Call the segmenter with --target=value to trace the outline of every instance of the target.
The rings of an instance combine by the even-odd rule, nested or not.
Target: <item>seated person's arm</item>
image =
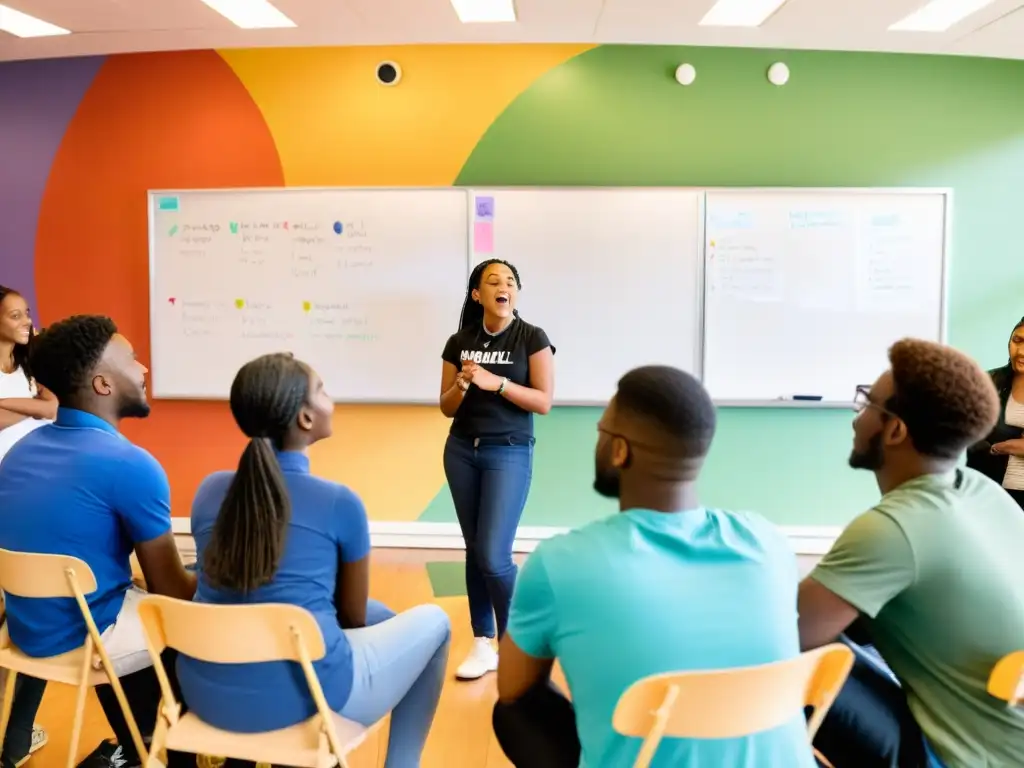
[[[33,398],[8,398],[0,399],[0,409],[28,418],[41,419],[52,419],[56,418],[58,403],[54,395],[43,387],[37,385],[38,394]]]
[[[370,540],[367,515],[364,506],[358,496],[349,489],[339,487],[333,518],[336,528],[335,534],[338,545],[338,573],[335,591],[335,604],[339,625],[344,629],[353,629],[365,627],[369,588]]]
[[[500,642],[498,674],[498,694],[500,702],[509,703],[521,697],[535,686],[549,680],[555,656],[552,645],[557,624],[557,611],[545,567],[536,550],[526,561],[516,582],[507,630]]]
[[[885,605],[913,584],[916,578],[916,566],[912,549],[899,525],[886,515],[876,510],[871,510],[857,518],[846,528],[830,551],[800,585],[798,603],[800,641],[802,650],[810,650],[834,641],[862,614],[873,620]]]
[[[162,535],[148,541],[136,543],[135,549],[148,591],[153,594],[163,595],[184,600],[192,600],[196,590],[196,575],[185,570],[172,532],[169,530]]]
[[[139,449],[126,460],[118,478],[115,493],[115,506],[123,527],[134,544],[134,549],[148,589],[152,593],[191,601],[196,589],[196,577],[184,569],[172,532],[170,509],[170,491],[166,473],[153,457]]]

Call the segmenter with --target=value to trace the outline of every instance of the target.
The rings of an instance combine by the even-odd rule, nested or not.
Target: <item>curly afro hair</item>
[[[913,445],[921,454],[944,459],[955,459],[970,445],[988,434],[997,422],[1000,405],[998,394],[990,376],[970,357],[948,346],[916,339],[904,339],[890,347],[889,354],[895,392],[885,407],[905,422]]]
[[[40,333],[33,346],[31,354],[32,371],[37,381],[53,393],[61,404],[70,405],[87,385],[92,373],[117,330],[116,325],[109,317],[94,315],[77,315],[55,323]]]

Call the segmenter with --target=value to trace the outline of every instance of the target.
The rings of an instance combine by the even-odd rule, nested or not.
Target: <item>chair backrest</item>
[[[652,756],[657,741],[664,736],[679,738],[712,739],[740,737],[772,729],[792,720],[808,705],[815,707],[816,722],[809,723],[809,730],[816,727],[833,702],[853,666],[853,652],[843,644],[833,644],[803,654],[790,660],[757,666],[730,669],[659,674],[637,681],[621,696],[613,716],[613,728],[623,735],[654,740],[654,744],[645,744],[645,750]]]
[[[282,660],[302,662],[296,638],[300,637],[310,660],[315,661],[325,656],[325,646],[320,628],[311,614],[298,606],[281,604],[216,605],[183,601],[163,596],[149,595],[140,602],[139,612],[145,631],[157,654],[168,646],[192,658],[214,663],[256,663]]]
[[[1004,657],[995,665],[990,676],[987,687],[988,693],[994,697],[1006,701],[1012,706],[1017,706],[1024,703],[1024,650],[1011,653]]]
[[[27,598],[76,598],[74,584],[83,596],[94,592],[97,587],[94,575],[88,564],[78,558],[62,555],[27,553],[16,552],[0,549],[0,590],[11,595]]]

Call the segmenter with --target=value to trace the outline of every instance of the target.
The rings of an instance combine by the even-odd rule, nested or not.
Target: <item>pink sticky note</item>
[[[476,221],[474,224],[474,251],[478,253],[492,254],[494,250],[494,226],[492,221]]]

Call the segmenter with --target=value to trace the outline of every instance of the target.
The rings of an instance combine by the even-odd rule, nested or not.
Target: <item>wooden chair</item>
[[[1008,702],[1011,707],[1020,706],[1024,701],[1024,650],[1009,653],[997,663],[991,672],[987,687],[988,693],[994,697]]]
[[[779,727],[801,714],[807,705],[814,709],[807,725],[808,736],[811,741],[850,672],[854,660],[852,650],[841,644],[833,644],[803,654],[791,660],[758,666],[732,669],[659,674],[638,681],[622,694],[613,715],[613,729],[626,736],[645,739],[633,768],[648,768],[662,738],[717,739],[739,737]]]
[[[12,707],[17,673],[53,682],[67,684],[77,688],[76,705],[66,766],[75,767],[87,691],[94,686],[110,683],[127,722],[136,749],[142,760],[146,759],[145,745],[129,707],[122,688],[85,598],[97,588],[95,576],[85,562],[70,556],[18,553],[0,549],[0,588],[4,593],[25,598],[63,598],[76,600],[87,629],[87,638],[82,647],[55,657],[37,658],[26,656],[11,642],[6,623],[0,631],[0,668],[8,670],[0,719],[0,733],[5,735]],[[99,656],[100,670],[94,669],[94,659]]]
[[[311,768],[347,767],[345,757],[365,739],[371,729],[350,721],[330,711],[312,663],[326,654],[321,630],[312,615],[298,606],[277,604],[232,605],[228,606],[201,604],[152,595],[142,599],[139,609],[149,651],[160,683],[163,699],[150,749],[148,768],[159,768],[166,764],[165,749],[271,764]],[[232,664],[289,661],[300,664],[318,713],[304,722],[291,727],[263,733],[235,733],[217,729],[190,713],[182,715],[180,703],[176,701],[160,654],[169,647],[195,659],[213,663]]]

